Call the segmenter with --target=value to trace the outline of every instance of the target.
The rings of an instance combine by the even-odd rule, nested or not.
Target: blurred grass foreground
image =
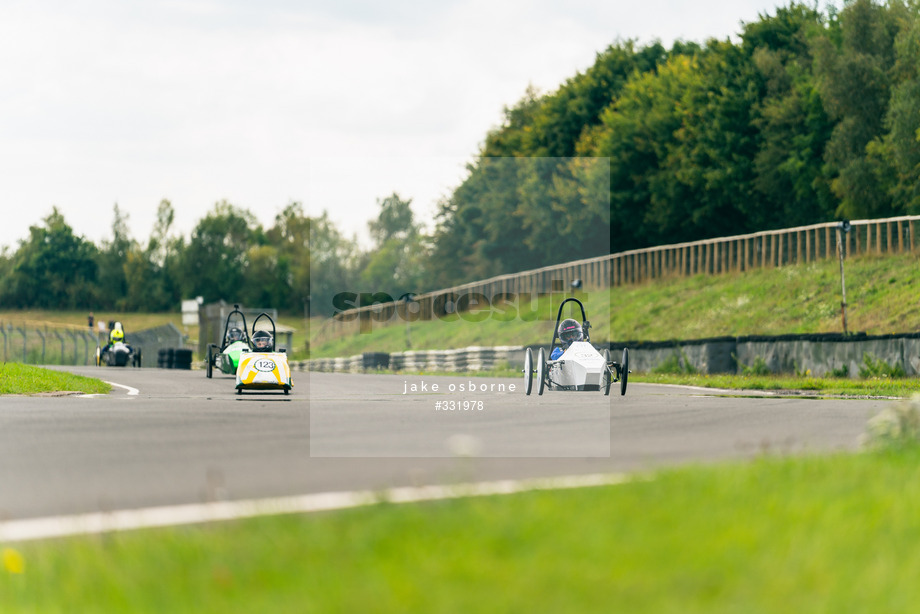
[[[915,441],[876,441],[867,452],[819,457],[777,457],[766,454],[751,461],[665,470],[622,485],[405,504],[380,503],[341,512],[267,517],[212,524],[10,544],[5,553],[6,569],[0,569],[0,600],[4,611],[79,612],[99,611],[240,612],[464,612],[562,611],[571,612],[905,612],[920,600],[920,552],[915,548],[920,531],[920,450]]]

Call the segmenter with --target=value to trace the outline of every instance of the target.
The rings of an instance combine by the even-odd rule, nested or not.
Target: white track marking
[[[0,543],[25,541],[77,535],[200,523],[267,515],[329,511],[365,506],[380,502],[403,503],[481,496],[508,494],[538,490],[563,489],[620,484],[632,480],[629,476],[621,474],[592,474],[586,475],[524,480],[505,480],[489,482],[397,488],[381,491],[354,491],[332,492],[258,500],[227,501],[201,504],[191,504],[65,516],[48,517],[0,522]]]
[[[135,388],[125,385],[118,384],[113,382],[106,381],[105,383],[107,383],[113,386],[127,390],[127,396],[135,396],[139,394],[139,390]]]

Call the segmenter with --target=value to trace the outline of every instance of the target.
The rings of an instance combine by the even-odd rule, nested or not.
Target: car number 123
[[[254,368],[259,371],[264,372],[270,372],[274,370],[276,366],[274,361],[269,359],[259,359],[254,362]]]

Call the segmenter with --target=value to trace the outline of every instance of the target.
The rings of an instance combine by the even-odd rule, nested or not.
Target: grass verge
[[[630,375],[630,382],[637,382],[684,385],[744,391],[768,391],[785,392],[823,396],[888,397],[906,398],[920,392],[920,379],[912,378],[887,378],[883,377],[860,379],[806,377],[775,375],[756,376],[752,375],[721,375],[637,373]]]
[[[6,363],[0,362],[0,394],[31,394],[66,391],[80,392],[88,394],[104,394],[111,391],[110,385],[97,379],[15,363]]]
[[[920,534],[920,451],[915,447],[869,453],[797,458],[760,457],[752,462],[681,468],[658,473],[654,479],[617,486],[475,498],[396,506],[387,504],[327,514],[269,517],[217,524],[17,544],[3,551],[6,569],[0,568],[0,601],[8,611],[302,612],[306,611],[493,612],[557,611],[576,612],[904,612],[920,600],[920,553],[915,546]]]

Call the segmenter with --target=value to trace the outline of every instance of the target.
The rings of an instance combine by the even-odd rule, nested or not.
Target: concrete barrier
[[[741,373],[759,363],[772,373],[808,373],[815,376],[838,375],[857,377],[867,358],[883,361],[891,367],[899,366],[909,376],[920,375],[920,333],[911,333],[872,336],[861,333],[852,335],[831,334],[729,337],[687,341],[647,342],[616,342],[610,344],[613,355],[618,356],[617,350],[627,346],[630,350],[630,366],[633,371],[651,371],[668,361],[675,360],[701,373]]]
[[[630,369],[635,372],[650,372],[667,362],[675,362],[688,370],[706,374],[723,373],[741,373],[757,365],[774,373],[795,373],[822,376],[833,374],[857,377],[864,366],[867,357],[882,361],[891,367],[900,367],[908,377],[920,375],[920,333],[871,336],[861,333],[855,335],[829,334],[729,337],[684,341],[642,342],[612,342],[607,345],[614,360],[618,360],[624,347],[629,349]],[[522,368],[525,346],[475,347],[461,349],[397,352],[389,355],[389,370],[398,371],[460,372],[488,370],[507,367],[517,369]],[[291,363],[293,369],[303,371],[336,372],[360,372],[365,371],[363,353],[351,357],[316,359]],[[531,346],[535,353],[540,346]]]

